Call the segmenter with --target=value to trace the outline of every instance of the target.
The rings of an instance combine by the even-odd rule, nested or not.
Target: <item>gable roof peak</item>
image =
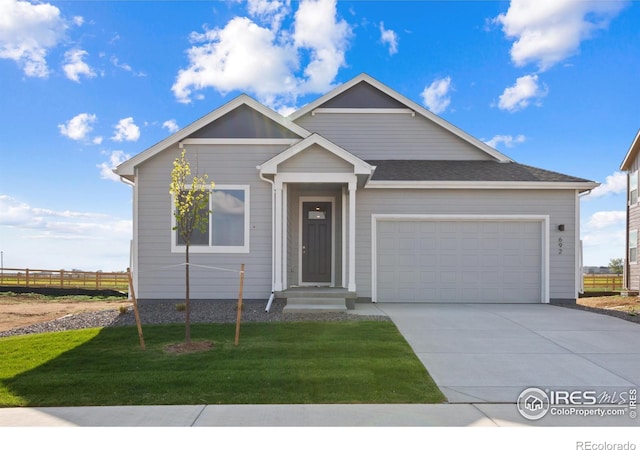
[[[435,114],[374,78],[365,73],[362,73],[343,84],[338,86],[329,92],[290,115],[288,118],[294,122],[301,117],[313,112],[313,111],[362,82],[365,82],[413,112],[440,126],[446,130],[477,148],[499,162],[512,162],[512,159],[485,143],[467,133]]]
[[[640,150],[640,128],[635,136],[635,137],[622,163],[621,164],[620,169],[626,171],[630,170],[631,166],[636,158]]]
[[[132,176],[134,168],[143,162],[195,133],[210,124],[240,107],[245,105],[268,118],[303,139],[312,134],[307,130],[246,94],[240,94],[238,96],[169,136],[119,165],[113,172],[121,176]]]

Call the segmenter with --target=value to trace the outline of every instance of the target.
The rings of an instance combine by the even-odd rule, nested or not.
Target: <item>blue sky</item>
[[[640,2],[611,0],[598,2],[558,0],[444,2],[426,1],[196,1],[83,1],[39,2],[0,0],[0,165],[0,245],[5,267],[101,270],[123,270],[127,267],[131,234],[131,188],[114,177],[110,169],[244,92],[284,114],[296,109],[364,71],[519,162],[597,181],[603,185],[580,202],[585,265],[607,265],[611,258],[624,256],[625,180],[618,168],[640,125]]]

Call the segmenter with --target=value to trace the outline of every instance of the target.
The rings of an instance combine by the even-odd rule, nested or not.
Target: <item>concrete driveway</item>
[[[640,387],[640,325],[608,316],[545,304],[522,305],[518,304],[400,304],[378,303],[375,305],[392,319],[443,392],[451,403],[516,403],[521,392],[530,387],[554,390],[603,390],[610,394]]]

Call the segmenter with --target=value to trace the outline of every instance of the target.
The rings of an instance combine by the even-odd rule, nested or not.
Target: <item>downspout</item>
[[[136,233],[136,209],[137,205],[136,196],[136,183],[128,179],[123,176],[119,176],[121,182],[131,187],[133,191],[133,203],[132,220],[133,222],[132,237],[130,241],[129,256],[129,265],[130,269],[133,273],[132,281],[135,291],[137,291],[138,283],[138,273],[136,265],[137,259],[135,252],[136,252],[136,247],[137,239],[135,235]],[[129,292],[129,298],[131,298],[131,292]],[[113,173],[117,173],[115,169]]]
[[[577,257],[578,262],[576,270],[580,272],[577,274],[579,281],[578,294],[584,294],[584,266],[583,268],[584,261],[582,241],[580,235],[581,226],[580,215],[580,202],[581,198],[586,196],[590,194],[592,190],[590,188],[589,190],[577,193],[576,218],[577,229],[578,233],[576,237],[576,241],[577,245],[576,247]]]
[[[271,184],[272,188],[272,288],[271,292],[265,311],[268,313],[271,307],[273,300],[275,296],[275,263],[276,265],[275,256],[275,235],[274,237],[275,229],[276,214],[275,209],[275,182],[267,178],[262,174],[261,170],[261,166],[256,166],[259,172],[259,176],[261,180]]]

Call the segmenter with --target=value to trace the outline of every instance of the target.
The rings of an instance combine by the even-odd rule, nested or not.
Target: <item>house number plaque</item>
[[[563,240],[560,236],[558,239],[558,255],[561,255],[563,252]]]

